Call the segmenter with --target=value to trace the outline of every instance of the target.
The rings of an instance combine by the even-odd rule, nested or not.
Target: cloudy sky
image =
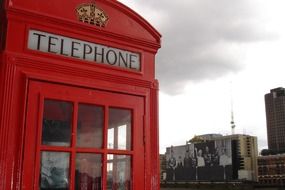
[[[173,145],[180,145],[184,143],[195,135],[211,133],[231,134],[230,122],[231,118],[231,95],[233,102],[234,118],[236,125],[235,133],[246,134],[257,136],[259,149],[267,148],[266,121],[265,115],[264,94],[269,92],[273,88],[285,86],[285,38],[285,0],[279,0],[179,0],[175,1],[169,0],[119,0],[123,3],[133,9],[149,21],[162,35],[162,47],[157,55],[156,64],[156,76],[160,82],[160,152],[164,153],[166,147]]]

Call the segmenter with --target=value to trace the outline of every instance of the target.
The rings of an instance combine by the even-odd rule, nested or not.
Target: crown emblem
[[[101,27],[105,27],[107,23],[109,18],[107,14],[101,9],[97,7],[94,3],[85,3],[87,4],[82,4],[77,7],[76,9],[78,20],[82,22],[87,23]]]

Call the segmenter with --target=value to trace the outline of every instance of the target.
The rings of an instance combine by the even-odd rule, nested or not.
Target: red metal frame
[[[36,124],[41,125],[41,118],[42,102],[44,97],[35,97],[33,106],[29,100],[31,93],[29,89],[32,81],[39,81],[43,84],[64,86],[69,89],[81,88],[80,92],[87,90],[103,93],[107,101],[105,105],[116,105],[115,95],[138,98],[144,108],[134,112],[134,118],[138,118],[136,122],[142,124],[141,130],[132,135],[132,139],[141,138],[143,143],[134,141],[135,150],[131,152],[113,150],[112,153],[117,154],[124,153],[133,155],[135,160],[143,164],[143,169],[135,169],[140,164],[134,163],[133,178],[135,182],[134,189],[159,190],[158,124],[158,84],[155,78],[155,55],[160,45],[160,34],[148,23],[141,17],[130,9],[115,0],[96,0],[95,4],[107,12],[110,19],[105,29],[83,23],[78,21],[75,14],[75,8],[86,1],[79,0],[52,0],[46,1],[24,0],[3,0],[3,6],[0,10],[0,19],[1,25],[0,34],[4,34],[0,42],[3,46],[0,50],[0,183],[0,189],[32,189],[34,182],[28,182],[30,177],[34,175],[34,170],[29,170],[29,163],[40,163],[33,160],[39,157],[26,155],[29,153],[37,154],[37,147],[29,142],[28,133],[29,124]],[[138,72],[56,55],[30,50],[27,47],[28,34],[29,28],[60,35],[130,51],[140,53],[141,57],[141,71]],[[107,150],[102,150],[104,163],[107,162]],[[43,86],[39,85],[32,89],[40,92]],[[68,95],[64,95],[61,99],[68,100]],[[84,97],[86,102],[95,101]],[[74,128],[77,121],[75,116],[73,122]],[[76,95],[76,90],[72,91],[72,95]],[[108,143],[104,137],[104,146]],[[107,109],[104,114],[108,118]],[[72,156],[71,163],[76,159]],[[129,101],[124,101],[123,107]],[[139,156],[142,151],[145,156]],[[105,136],[107,131],[105,122]],[[102,171],[106,171],[105,164]],[[104,176],[103,181],[107,181]]]
[[[141,97],[102,91],[98,91],[84,88],[82,89],[73,87],[39,82],[34,81],[30,81],[29,88],[29,93],[28,100],[29,104],[27,109],[28,115],[25,142],[25,155],[29,155],[29,157],[24,157],[24,166],[26,167],[23,172],[23,189],[29,189],[33,186],[35,189],[39,189],[37,180],[33,181],[35,179],[39,179],[40,163],[40,155],[41,151],[52,151],[69,152],[71,156],[70,165],[71,170],[70,182],[71,190],[74,188],[75,158],[75,153],[97,153],[102,155],[103,161],[103,166],[102,175],[105,183],[106,179],[106,162],[107,164],[106,156],[107,154],[130,155],[135,163],[141,163],[137,165],[133,165],[133,171],[142,175],[144,170],[144,165],[142,160],[144,152],[143,148],[142,123],[138,122],[143,116],[143,98]],[[66,101],[73,103],[74,107],[73,118],[73,130],[72,134],[71,147],[61,147],[41,145],[41,139],[42,131],[41,131],[43,111],[43,105],[44,99],[50,99]],[[82,103],[86,103],[94,105],[104,106],[105,113],[104,138],[104,145],[102,149],[88,148],[76,148],[76,134],[78,102]],[[133,110],[133,125],[132,129],[133,137],[132,143],[133,150],[113,150],[107,148],[107,133],[106,133],[108,126],[108,109],[111,107],[125,108]],[[145,186],[139,182],[141,180],[135,180],[138,176],[133,177],[133,189],[138,189],[136,188]],[[31,145],[34,145],[35,150],[31,150]],[[108,96],[113,98],[111,99],[107,98]],[[106,184],[103,183],[104,189]],[[92,92],[92,96],[90,96],[90,92]],[[36,176],[33,178],[30,176]]]

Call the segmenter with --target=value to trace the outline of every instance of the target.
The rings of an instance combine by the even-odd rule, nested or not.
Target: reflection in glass
[[[73,109],[72,104],[68,102],[51,100],[45,100],[44,103],[43,123],[42,132],[42,143],[43,145],[64,146],[70,146],[71,134],[72,113]]]
[[[103,118],[103,108],[98,106],[82,104],[79,104],[78,117],[77,141],[77,146],[80,147],[85,147],[102,148],[103,140]]]
[[[131,133],[132,115],[131,110],[115,108],[110,108],[109,111],[109,116],[108,137],[108,148],[113,149],[131,150]]]
[[[107,190],[130,190],[131,188],[131,157],[126,155],[116,155],[108,154],[107,157]]]
[[[78,190],[100,190],[102,189],[101,185],[102,173],[101,175],[102,169],[102,164],[101,159],[102,161],[102,156],[98,154],[84,153],[78,153],[76,159],[76,164],[75,189]]]
[[[40,189],[43,190],[49,190],[53,189],[54,190],[58,189],[63,190],[67,190],[69,186],[69,153],[59,152],[53,152],[43,151],[41,154],[41,160],[40,181]]]

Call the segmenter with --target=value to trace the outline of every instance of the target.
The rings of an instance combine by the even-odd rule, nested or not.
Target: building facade
[[[166,181],[223,181],[240,180],[257,181],[257,138],[249,135],[231,135],[227,136],[217,135],[203,135],[199,136],[196,136],[185,145],[168,147],[166,150]],[[209,139],[211,140],[204,140]]]
[[[160,154],[160,177],[161,181],[165,181],[166,179],[166,155],[164,154]]]
[[[285,89],[281,87],[270,90],[270,93],[266,94],[265,97],[266,116],[267,124],[268,146],[269,150],[272,150],[277,152],[284,151],[285,149]]]
[[[238,148],[234,151],[233,155],[237,154],[237,158],[236,163],[238,167],[238,179],[244,180],[242,179],[253,181],[257,181],[257,162],[258,152],[257,137],[246,135],[233,135],[229,137],[232,138],[233,142],[237,144],[236,148]]]
[[[285,154],[281,154],[283,155],[277,155],[259,156],[258,159],[258,179],[259,183],[265,185],[269,185],[284,186],[285,184]]]

